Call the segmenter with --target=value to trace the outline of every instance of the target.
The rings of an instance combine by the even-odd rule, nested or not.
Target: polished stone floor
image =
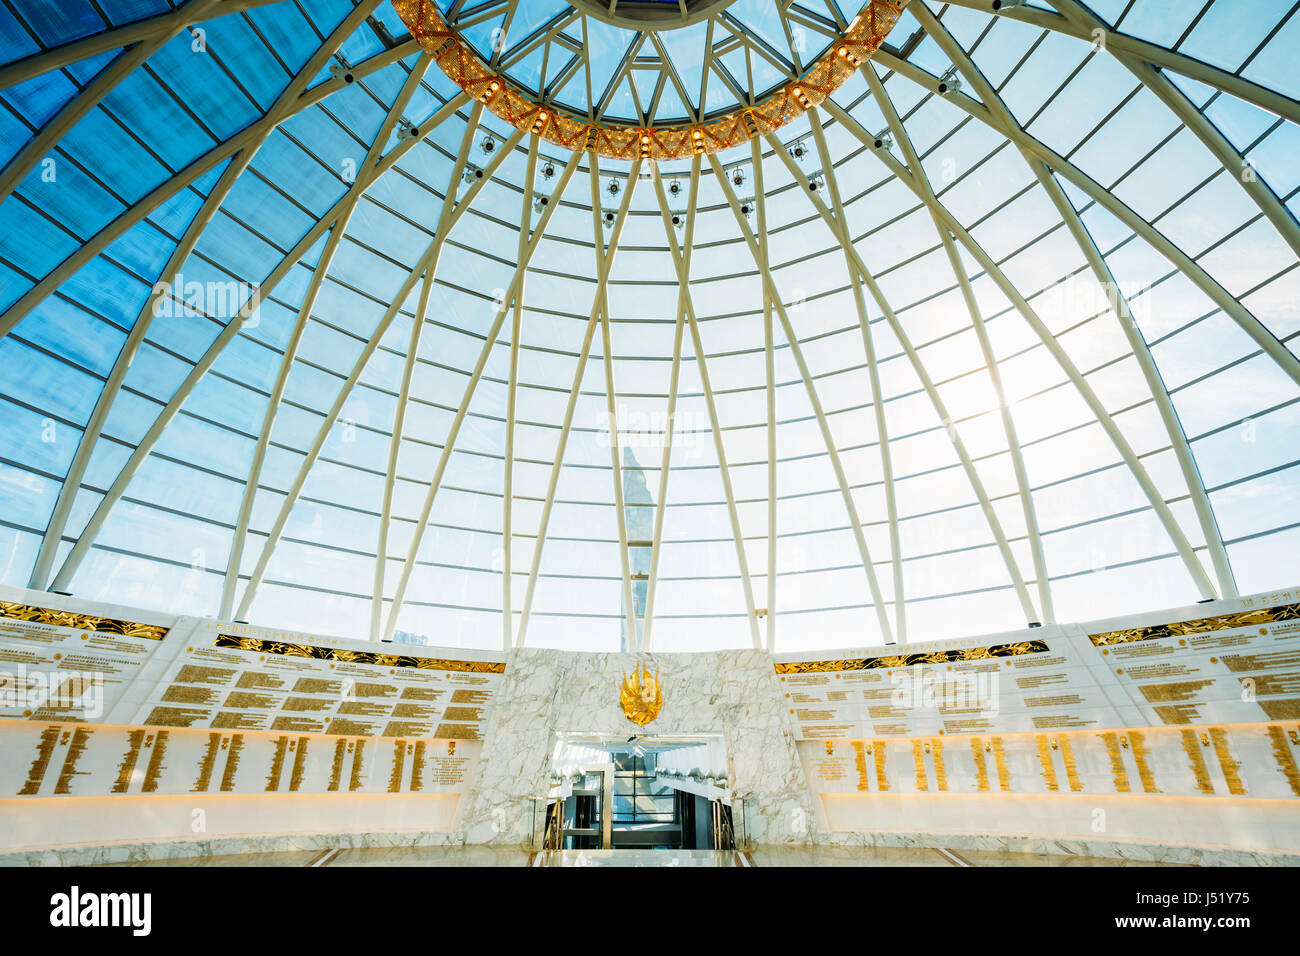
[[[668,851],[659,850],[553,851],[534,853],[509,848],[465,846],[461,847],[413,847],[298,851],[135,862],[127,866],[216,867],[274,866],[289,867],[415,867],[438,866],[501,867],[553,866],[568,867],[594,866],[673,867],[1009,867],[1113,867],[1173,865],[1051,854],[1013,853],[987,850],[875,847],[801,847],[763,846],[745,853],[704,850]]]

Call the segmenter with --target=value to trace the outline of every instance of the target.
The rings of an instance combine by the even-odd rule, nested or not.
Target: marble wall
[[[518,844],[531,839],[533,798],[547,793],[556,733],[627,735],[722,734],[727,750],[727,770],[733,795],[743,799],[747,834],[757,844],[812,842],[813,811],[789,718],[770,655],[760,651],[735,651],[706,654],[653,654],[640,656],[519,649],[511,653],[486,738],[476,781],[460,823],[468,843]],[[660,675],[665,701],[659,717],[642,728],[625,718],[619,705],[618,682],[639,662]]]

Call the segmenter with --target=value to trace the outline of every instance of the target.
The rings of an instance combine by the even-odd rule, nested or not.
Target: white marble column
[[[467,843],[521,844],[530,840],[532,798],[546,794],[556,733],[644,736],[718,733],[726,743],[731,793],[744,800],[747,832],[756,843],[812,843],[815,818],[792,734],[792,725],[770,654],[760,651],[735,651],[695,654],[596,654],[526,649],[513,651],[500,688],[472,793],[468,796],[460,827]],[[618,684],[624,674],[641,664],[660,674],[665,702],[658,718],[641,728],[624,717],[619,702]]]

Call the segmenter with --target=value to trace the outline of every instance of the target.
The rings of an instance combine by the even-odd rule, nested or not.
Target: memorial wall
[[[0,851],[64,844],[141,840],[174,842],[298,832],[451,832],[473,781],[496,690],[505,666],[499,655],[468,651],[440,657],[416,648],[154,614],[42,593],[7,589],[0,592],[0,804]]]
[[[1300,684],[1300,593],[1282,592],[1086,625],[1063,625],[986,638],[908,646],[906,654],[855,653],[777,655],[776,664],[809,787],[819,798],[819,825],[831,833],[861,831],[972,835],[993,833],[1248,848],[1254,851],[1300,852]]]
[[[179,843],[238,837],[254,842],[279,834],[398,834],[402,838],[523,845],[531,839],[532,800],[545,792],[556,733],[718,734],[726,743],[728,775],[758,842],[861,842],[985,835],[1238,848],[1254,853],[1300,853],[1300,594],[1288,591],[1084,625],[1059,625],[974,639],[774,657],[761,651],[649,655],[580,654],[533,649],[493,652],[382,644],[145,612],[39,592],[0,590],[0,852],[97,843]],[[658,673],[663,711],[642,728],[619,710],[619,676],[639,662]]]

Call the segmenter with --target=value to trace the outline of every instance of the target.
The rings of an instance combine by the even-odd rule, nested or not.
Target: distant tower
[[[654,504],[648,489],[645,474],[631,448],[625,446],[623,450],[622,480],[634,616],[637,630],[636,640],[630,639],[627,630],[625,604],[620,618],[621,648],[623,652],[636,651],[642,634],[651,559],[654,519]]]

